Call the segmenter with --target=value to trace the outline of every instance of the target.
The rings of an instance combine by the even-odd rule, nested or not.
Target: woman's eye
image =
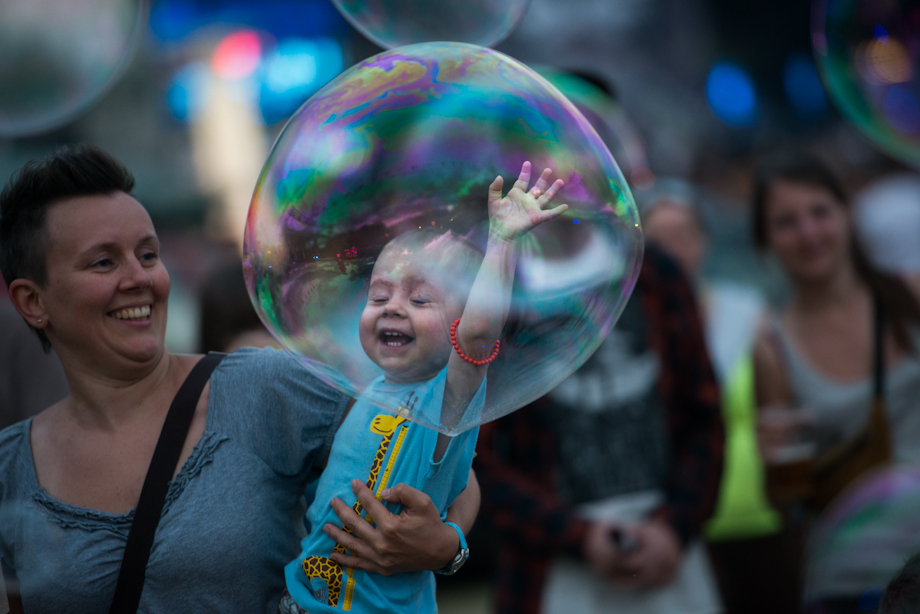
[[[779,229],[786,229],[794,226],[795,222],[795,218],[792,216],[781,216],[774,219],[774,226]]]
[[[410,300],[413,305],[419,306],[427,304],[429,300],[425,298],[414,298]]]
[[[93,262],[92,266],[96,268],[106,268],[112,265],[113,261],[108,258],[103,258]]]
[[[158,258],[158,254],[155,252],[147,252],[140,255],[140,259],[145,262],[155,262]]]

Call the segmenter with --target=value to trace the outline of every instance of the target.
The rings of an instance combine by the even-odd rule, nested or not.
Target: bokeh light
[[[144,0],[6,0],[0,3],[0,137],[21,137],[51,130],[69,122],[86,110],[108,90],[129,64],[144,33],[148,8]]]
[[[410,44],[433,41],[453,41],[470,43],[488,47],[496,44],[508,36],[525,14],[530,0],[333,0],[334,4],[351,24],[369,39],[384,48],[391,48]]]
[[[217,44],[212,57],[212,69],[218,76],[228,79],[243,79],[253,74],[260,65],[262,53],[262,44],[257,32],[250,30],[241,30],[229,34]]]
[[[819,69],[831,98],[846,117],[882,150],[916,167],[920,164],[920,84],[918,80],[918,61],[920,57],[920,7],[914,3],[890,2],[875,2],[871,0],[817,0],[814,5],[812,25],[812,41]]]
[[[244,243],[244,273],[257,310],[275,337],[324,380],[350,394],[358,394],[383,371],[366,357],[358,337],[358,319],[367,299],[367,281],[379,252],[391,239],[409,230],[425,228],[466,238],[484,248],[488,233],[487,186],[500,173],[508,191],[526,159],[538,169],[548,167],[567,183],[554,202],[569,204],[568,213],[533,230],[522,244],[509,318],[497,360],[489,366],[487,400],[482,414],[448,426],[420,407],[410,415],[414,420],[446,432],[458,432],[513,411],[553,388],[586,360],[614,324],[635,282],[642,251],[641,229],[632,196],[611,154],[590,124],[564,96],[530,69],[501,53],[461,43],[429,43],[381,53],[347,70],[312,97],[286,125],[265,165],[252,200]],[[391,400],[371,399],[389,408]]]
[[[809,117],[819,116],[825,112],[828,104],[824,89],[812,58],[803,53],[792,53],[786,60],[783,70],[783,85],[785,94],[791,105],[799,115]]]
[[[341,45],[335,40],[326,38],[312,39],[293,38],[280,41],[276,48],[264,58],[259,102],[263,117],[267,124],[274,123],[291,115],[312,94],[340,73],[344,67],[344,55]]]
[[[183,122],[191,122],[196,120],[204,108],[210,94],[209,68],[203,61],[188,63],[175,72],[171,79],[166,93],[168,107],[173,116]]]
[[[739,66],[730,62],[718,62],[712,66],[707,76],[705,88],[707,102],[712,110],[719,119],[729,124],[737,126],[749,125],[754,121],[756,114],[756,95],[753,83],[746,71]]]

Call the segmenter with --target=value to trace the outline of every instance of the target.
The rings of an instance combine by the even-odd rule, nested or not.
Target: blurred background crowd
[[[483,510],[470,538],[473,558],[460,575],[439,582],[442,612],[614,611],[619,612],[853,612],[874,610],[885,588],[920,545],[916,514],[920,481],[910,465],[920,459],[920,320],[914,276],[920,275],[920,175],[879,149],[843,116],[826,94],[813,55],[810,3],[794,0],[532,0],[523,21],[497,49],[544,73],[586,113],[614,154],[637,202],[649,251],[636,291],[615,334],[570,388],[482,429],[477,467],[483,487]],[[49,131],[0,134],[0,177],[4,182],[25,163],[69,142],[94,142],[122,161],[137,176],[136,196],[153,217],[172,282],[166,343],[172,353],[203,352],[274,344],[252,307],[242,278],[240,252],[249,199],[272,143],[292,113],[313,93],[348,67],[380,51],[345,20],[329,0],[153,0],[123,74],[90,108]],[[667,437],[642,441],[671,448],[671,469],[687,492],[660,521],[671,528],[663,539],[676,539],[678,559],[655,558],[637,586],[629,587],[630,572],[602,568],[603,553],[591,550],[592,530],[602,526],[611,546],[628,552],[631,539],[654,541],[659,534],[635,529],[655,502],[619,500],[616,510],[590,508],[590,502],[630,492],[630,486],[598,491],[583,474],[621,466],[614,479],[634,480],[628,453],[605,450],[615,436],[596,438],[597,453],[549,461],[599,429],[595,421],[576,427],[540,420],[599,377],[602,385],[628,366],[647,387],[638,403],[661,403]],[[67,394],[63,374],[52,355],[47,357],[2,293],[0,307],[0,429],[31,415]],[[815,459],[860,435],[865,441],[839,454],[861,458],[821,502],[807,476]],[[567,556],[628,587],[613,595],[564,564]],[[681,581],[700,589],[651,602],[629,596],[662,592]],[[882,390],[885,410],[870,413],[873,386]],[[874,334],[872,313],[885,313],[881,336]],[[648,354],[656,357],[652,376],[640,369]],[[698,577],[684,567],[694,556],[700,560]],[[85,35],[90,40],[100,25],[89,18]],[[613,394],[605,403],[633,407]],[[884,338],[881,366],[873,357]]]

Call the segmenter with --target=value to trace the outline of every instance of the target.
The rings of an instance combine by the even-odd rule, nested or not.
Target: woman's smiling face
[[[49,247],[46,258],[48,277],[39,294],[47,319],[46,333],[60,356],[75,355],[86,364],[108,365],[114,360],[145,363],[158,360],[163,352],[170,278],[159,256],[159,242],[150,217],[137,200],[122,191],[111,194],[73,198],[56,203],[47,211],[46,236]]]
[[[816,281],[825,279],[839,269],[850,256],[852,238],[850,217],[844,206],[832,193],[822,187],[802,183],[780,180],[770,185],[765,211],[767,243],[790,275],[798,281]]]

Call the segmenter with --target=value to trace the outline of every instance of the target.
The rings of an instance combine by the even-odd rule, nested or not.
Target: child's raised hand
[[[564,204],[549,208],[545,208],[565,183],[559,178],[547,189],[552,172],[550,168],[545,169],[533,187],[528,191],[531,174],[531,163],[528,161],[523,164],[520,175],[507,196],[502,198],[503,177],[498,176],[489,187],[488,203],[491,231],[506,240],[515,240],[540,224],[559,215],[568,209],[568,205]]]

